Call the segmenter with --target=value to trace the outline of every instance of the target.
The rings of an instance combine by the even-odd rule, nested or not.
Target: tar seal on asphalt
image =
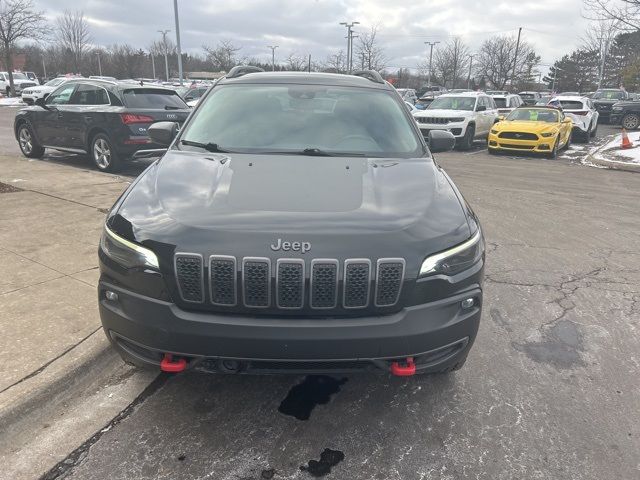
[[[339,463],[344,460],[345,457],[343,452],[326,448],[321,454],[320,461],[313,460],[309,460],[308,465],[300,467],[300,470],[308,472],[312,477],[322,477],[328,475],[331,471],[331,469]]]
[[[312,375],[305,377],[304,381],[292,388],[285,399],[280,404],[278,411],[283,414],[295,417],[299,420],[308,420],[313,409],[318,405],[327,404],[330,400],[331,395],[335,394],[340,390],[340,386],[344,384],[347,380],[346,378],[338,379],[328,376],[320,375]]]

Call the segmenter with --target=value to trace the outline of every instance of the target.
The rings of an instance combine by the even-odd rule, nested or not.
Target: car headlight
[[[546,138],[551,137],[555,135],[555,132],[543,132],[545,133],[541,133],[541,136]]]
[[[621,107],[613,107],[612,110],[617,111],[621,111],[624,109]]]
[[[496,135],[500,132],[499,131],[495,129],[491,129],[490,133]]]
[[[117,263],[126,268],[133,268],[138,267],[159,269],[158,259],[154,252],[148,249],[130,241],[118,235],[112,231],[105,225],[103,233],[100,242],[100,246],[102,250],[106,255]]]
[[[462,122],[466,119],[463,117],[458,117],[454,118],[450,118],[449,121],[451,123],[457,123]]]
[[[437,274],[454,275],[469,268],[478,262],[484,253],[484,244],[481,231],[479,228],[476,233],[468,240],[457,246],[442,252],[429,256],[423,262],[419,274],[420,277]]]

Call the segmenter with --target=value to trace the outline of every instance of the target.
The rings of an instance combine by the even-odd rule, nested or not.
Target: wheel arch
[[[109,137],[109,135],[105,128],[97,126],[95,126],[88,131],[87,134],[85,141],[86,151],[90,153],[91,145],[91,143],[96,135],[101,133]]]

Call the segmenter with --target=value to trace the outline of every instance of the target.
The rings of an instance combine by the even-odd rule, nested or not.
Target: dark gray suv
[[[342,372],[376,369],[399,375],[450,371],[462,367],[476,336],[481,315],[484,260],[484,242],[478,219],[446,173],[434,161],[422,135],[394,88],[373,71],[347,75],[295,73],[254,73],[252,68],[235,69],[208,91],[181,130],[172,122],[155,123],[148,130],[154,143],[170,145],[163,157],[151,165],[119,199],[108,214],[100,247],[99,311],[106,334],[125,360],[175,372],[187,369],[231,373]],[[451,133],[434,131],[429,138],[432,150],[452,149],[455,142]]]

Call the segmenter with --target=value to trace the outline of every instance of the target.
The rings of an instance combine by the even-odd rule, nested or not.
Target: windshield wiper
[[[297,153],[310,156],[317,156],[338,157],[349,156],[360,157],[367,156],[363,153],[353,152],[333,152],[335,151],[330,152],[317,148],[306,148],[298,152],[289,152],[295,154]]]
[[[209,142],[210,143],[204,143],[187,140],[181,140],[181,144],[188,146],[192,146],[194,147],[201,148],[210,152],[219,153],[231,153],[230,151],[220,148],[217,144]]]
[[[166,105],[164,107],[165,110],[176,110],[183,109],[182,107]]]

